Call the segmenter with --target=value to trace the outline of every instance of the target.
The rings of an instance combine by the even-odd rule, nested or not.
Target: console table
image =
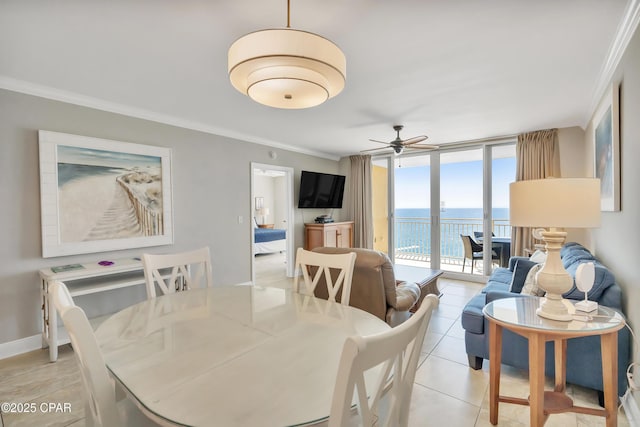
[[[41,281],[42,317],[42,330],[43,348],[49,347],[50,362],[56,361],[58,356],[58,345],[68,343],[69,339],[63,327],[58,328],[58,316],[54,306],[49,299],[49,285],[54,281],[61,281],[67,286],[72,297],[97,293],[144,284],[145,280],[141,261],[134,258],[112,260],[113,264],[108,266],[104,266],[97,263],[80,264],[80,268],[55,273],[50,267],[39,271]]]

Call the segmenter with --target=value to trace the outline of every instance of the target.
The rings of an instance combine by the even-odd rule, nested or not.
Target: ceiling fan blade
[[[439,146],[433,145],[411,145],[404,148],[411,149],[420,149],[431,150],[435,150],[439,148]]]
[[[420,136],[419,136],[407,139],[407,140],[402,141],[402,145],[406,145],[404,146],[415,144],[423,141],[427,139],[428,137],[424,135]]]
[[[386,150],[392,147],[380,147],[382,148],[378,148],[363,150],[359,151],[362,153],[376,151]]]
[[[388,145],[390,144],[388,142],[384,142],[372,139],[369,139],[369,141],[378,143]]]

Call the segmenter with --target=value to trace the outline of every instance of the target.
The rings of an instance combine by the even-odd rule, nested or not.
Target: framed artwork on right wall
[[[601,182],[601,211],[620,211],[620,157],[619,84],[613,84],[608,89],[594,115],[593,125],[594,133],[594,177],[599,178]]]

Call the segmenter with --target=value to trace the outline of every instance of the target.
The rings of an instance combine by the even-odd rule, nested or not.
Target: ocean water
[[[431,214],[430,209],[395,209],[395,246],[399,252],[403,252],[407,254],[426,256],[431,253],[431,232],[430,228]],[[445,208],[440,210],[440,244],[442,257],[462,258],[464,251],[460,234],[473,236],[473,231],[483,231],[482,218],[482,208]],[[510,236],[511,229],[507,226],[509,217],[509,208],[493,208],[492,215],[496,225],[495,230],[495,236]]]
[[[482,208],[445,208],[440,210],[440,217],[443,219],[449,218],[482,219]],[[398,218],[430,218],[431,214],[428,208],[423,209],[415,208],[406,208],[404,209],[395,209],[395,216]],[[508,220],[509,216],[509,208],[494,208],[492,211],[492,215],[493,219],[501,219]]]
[[[58,163],[58,187],[60,188],[69,182],[75,180],[93,176],[117,174],[126,172],[126,169],[123,169],[106,166],[90,165],[86,165],[66,163]]]

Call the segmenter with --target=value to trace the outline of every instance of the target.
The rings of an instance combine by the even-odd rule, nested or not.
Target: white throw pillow
[[[537,264],[530,269],[525,280],[525,283],[520,294],[538,296],[543,297],[546,292],[538,287],[536,275],[542,268],[544,264]]]
[[[530,261],[542,264],[546,261],[547,254],[544,252],[540,250],[536,250],[531,256],[529,259]]]

